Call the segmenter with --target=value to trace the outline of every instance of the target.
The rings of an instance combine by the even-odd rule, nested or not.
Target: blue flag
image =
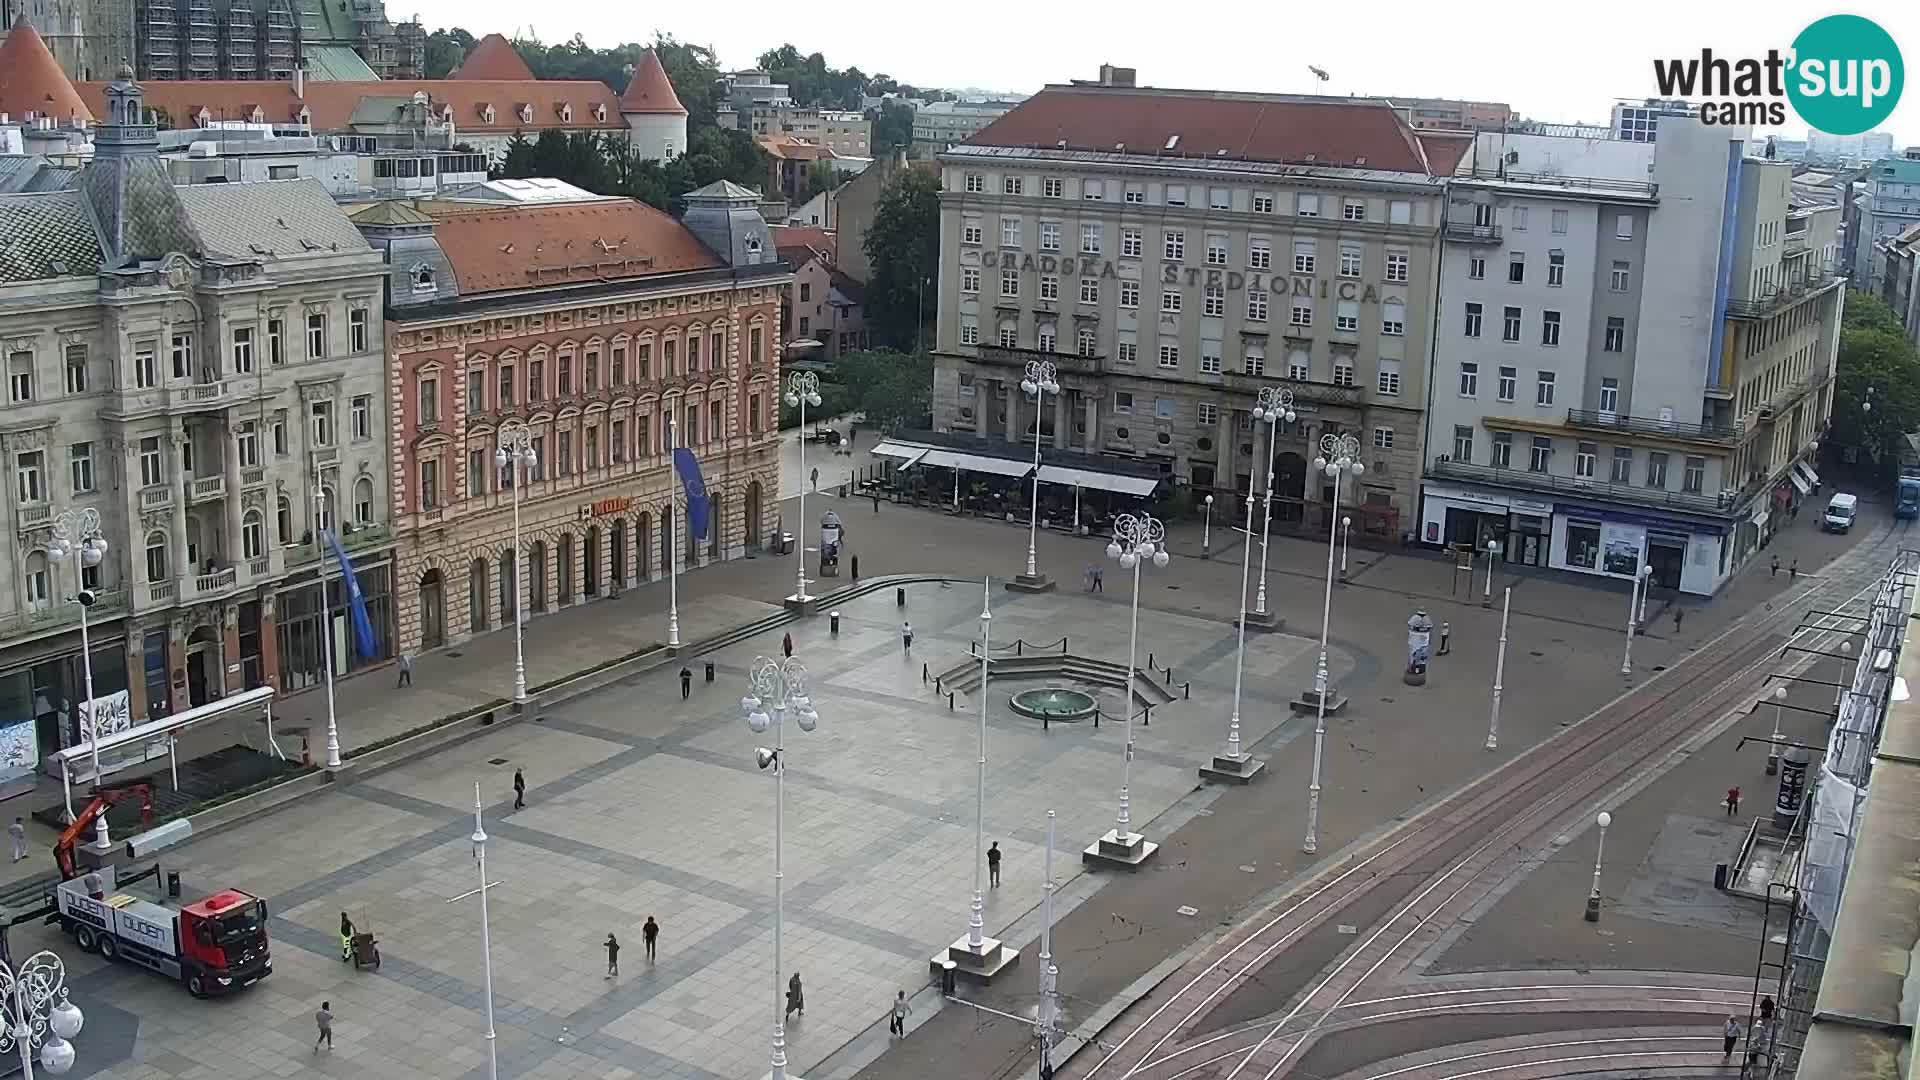
[[[673,450],[675,469],[683,484],[687,502],[687,512],[696,538],[703,540],[707,538],[710,517],[708,496],[697,458],[690,449],[682,447]]]
[[[325,534],[342,571],[356,651],[362,659],[373,659],[377,653],[377,642],[357,575],[334,530],[326,530]]]

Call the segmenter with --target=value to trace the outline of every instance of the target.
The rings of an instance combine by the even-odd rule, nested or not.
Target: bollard
[[[1166,675],[1165,682],[1167,686],[1171,686],[1173,681],[1172,678],[1172,670],[1169,666],[1166,670]]]
[[[929,667],[928,664],[923,662],[923,670],[922,672],[923,684],[929,681],[930,677]]]
[[[1043,731],[1050,731],[1050,714],[1043,711],[1042,715],[1043,725]]]
[[[956,962],[949,958],[941,961],[941,986],[943,995],[954,995],[957,989]]]
[[[949,708],[951,712],[955,707],[954,702],[955,696],[953,692],[949,691],[947,695],[949,700]]]
[[[1143,726],[1150,726],[1151,718],[1151,705],[1147,705],[1142,708],[1142,720]]]
[[[829,613],[830,625],[830,635],[837,637],[840,627],[840,612],[836,610]],[[711,665],[709,665],[709,681],[711,681]]]
[[[1183,689],[1183,699],[1190,700],[1190,691],[1191,683],[1182,683]]]
[[[905,587],[896,587],[896,607],[904,607],[906,599]]]
[[[1450,651],[1450,623],[1443,621],[1440,626],[1440,636],[1438,650],[1438,655],[1447,655]]]
[[[166,889],[168,897],[178,899],[182,894],[181,874],[177,871],[168,871],[166,875]]]
[[[709,684],[714,683],[716,676],[715,662],[709,660],[704,663],[704,674],[705,682]]]
[[[849,489],[847,483],[842,483],[840,486],[840,490],[839,497],[843,499],[847,498]]]
[[[1024,656],[1024,639],[1016,639],[1016,656]]]

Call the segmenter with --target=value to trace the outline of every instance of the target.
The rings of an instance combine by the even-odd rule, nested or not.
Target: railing
[[[260,487],[266,485],[266,470],[261,467],[242,470],[242,485],[246,488]]]
[[[173,493],[171,488],[164,485],[155,485],[141,489],[140,495],[140,504],[142,509],[152,509],[163,508],[171,505],[173,501]]]
[[[262,555],[249,561],[249,573],[251,578],[260,579],[272,576],[272,562],[270,556]]]
[[[193,578],[195,594],[205,595],[219,592],[234,586],[237,581],[237,568],[229,566],[210,573],[197,575]]]
[[[1614,432],[1664,436],[1676,439],[1729,444],[1738,442],[1744,433],[1740,425],[1706,425],[1646,417],[1639,417],[1600,410],[1568,409],[1567,419],[1568,425]]]
[[[223,404],[230,396],[229,380],[207,381],[169,389],[168,394],[169,404],[175,407],[209,406]]]
[[[312,451],[313,462],[317,465],[324,465],[336,463],[339,458],[339,450],[337,446],[319,447]]]
[[[1479,225],[1464,221],[1448,220],[1445,224],[1443,234],[1446,239],[1474,243],[1486,243],[1493,244],[1502,242],[1502,228],[1497,225]]]
[[[1637,505],[1662,507],[1689,512],[1725,516],[1733,513],[1739,497],[1730,495],[1718,497],[1574,478],[1525,470],[1464,463],[1442,457],[1434,460],[1428,470],[1428,476],[1567,496],[1573,498],[1629,503]]]
[[[1255,376],[1237,372],[1222,372],[1221,384],[1231,390],[1252,394],[1266,386],[1278,386],[1291,390],[1297,400],[1302,402],[1359,406],[1364,402],[1360,387],[1324,382],[1301,380],[1285,380],[1264,376]]]
[[[189,491],[189,496],[192,501],[220,498],[226,496],[226,481],[223,475],[196,478],[192,480]]]
[[[342,546],[350,553],[360,549],[381,544],[390,538],[390,531],[385,526],[360,526],[349,532],[341,532],[340,539]],[[322,542],[316,540],[286,546],[283,550],[285,563],[289,567],[318,561],[331,555],[331,547]]]
[[[1652,196],[1658,193],[1657,183],[1597,177],[1579,177],[1548,173],[1533,173],[1511,170],[1500,164],[1490,167],[1482,165],[1474,168],[1469,179],[1480,180],[1502,180],[1508,182],[1607,192],[1634,193]]]
[[[52,508],[50,504],[41,504],[21,506],[17,512],[18,523],[20,528],[29,528],[48,524],[52,517]]]
[[[1829,381],[1831,374],[1824,368],[1818,368],[1806,373],[1776,393],[1774,397],[1760,407],[1759,418],[1764,421],[1773,421],[1780,412],[1790,407],[1813,390]]]
[[[0,618],[0,638],[79,623],[80,609],[76,603],[54,603],[42,609],[29,611],[10,618]],[[89,610],[90,617],[97,622],[126,610],[129,598],[127,590],[95,591],[95,602]]]
[[[1745,299],[1728,299],[1726,317],[1745,320],[1763,319],[1825,290],[1842,279],[1838,274],[1823,272],[1816,276],[1800,279],[1778,288],[1765,297]]]
[[[154,603],[171,602],[177,597],[177,583],[170,579],[165,581],[155,582],[150,582],[147,587],[149,601]]]
[[[1103,369],[1103,357],[988,345],[976,346],[976,358],[980,363],[998,366],[1021,367],[1031,361],[1044,361],[1053,363],[1060,372],[1090,374],[1099,374]]]

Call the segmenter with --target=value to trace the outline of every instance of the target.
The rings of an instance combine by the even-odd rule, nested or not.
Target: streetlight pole
[[[1606,831],[1612,821],[1610,813],[1602,811],[1597,816],[1598,835],[1594,867],[1591,885],[1586,905],[1585,921],[1598,923],[1601,903],[1601,892],[1600,881]]]
[[[1267,615],[1266,598],[1267,560],[1270,529],[1273,485],[1275,477],[1274,467],[1276,428],[1279,422],[1293,423],[1298,415],[1293,411],[1294,395],[1291,389],[1283,387],[1262,387],[1258,392],[1255,406],[1251,414],[1255,422],[1264,422],[1268,427],[1268,441],[1266,457],[1266,475],[1261,545],[1261,569],[1256,596],[1254,614],[1264,622]],[[1256,464],[1250,478],[1258,476],[1258,468]]]
[[[784,719],[791,710],[801,731],[812,732],[819,718],[806,691],[807,671],[799,660],[789,657],[779,661],[758,656],[749,672],[749,693],[741,699],[749,729],[758,734],[774,728],[774,748],[756,748],[756,761],[761,769],[773,769],[776,781],[773,890],[775,911],[773,973],[773,1017],[769,1080],[786,1080],[786,1070],[782,969],[782,954],[784,912],[782,863],[785,777]]]
[[[980,617],[981,639],[981,666],[979,700],[975,854],[973,870],[973,889],[966,937],[967,948],[977,956],[985,952],[982,875],[985,858],[984,819],[987,758],[986,754],[991,643],[990,577],[983,590],[983,605]]]
[[[62,512],[52,523],[53,538],[48,547],[49,557],[56,562],[64,562],[69,558],[76,558],[76,592],[74,598],[80,613],[84,700],[79,715],[89,746],[94,784],[97,789],[102,779],[98,743],[98,719],[94,706],[95,693],[91,657],[88,612],[96,598],[85,584],[85,570],[99,566],[110,546],[103,536],[98,511],[90,507]],[[106,814],[97,817],[97,841],[103,850],[107,847]],[[70,786],[67,790],[67,821],[74,820]]]
[[[1775,688],[1771,696],[1774,704],[1773,715],[1773,730],[1770,742],[1765,774],[1769,776],[1777,775],[1781,753],[1781,722],[1782,706],[1787,696],[1787,688],[1783,685]]]
[[[1209,493],[1203,499],[1204,511],[1202,559],[1211,559],[1210,548],[1210,538],[1211,516],[1215,498],[1213,494]]]
[[[1483,596],[1483,608],[1491,608],[1491,586],[1493,582],[1496,558],[1500,550],[1499,540],[1490,537],[1487,542],[1485,548],[1487,559],[1487,573],[1485,589]]]
[[[1051,1056],[1055,1022],[1057,1015],[1057,968],[1053,962],[1051,951],[1051,933],[1055,885],[1053,864],[1055,841],[1056,812],[1050,809],[1047,814],[1047,841],[1042,915],[1039,999],[1036,1017],[1039,1043],[1039,1076],[1050,1079],[1053,1071]]]
[[[1133,585],[1130,613],[1128,680],[1124,703],[1125,715],[1122,780],[1115,828],[1099,840],[1089,852],[1101,858],[1135,867],[1157,850],[1158,845],[1148,843],[1131,826],[1130,803],[1130,769],[1134,751],[1133,717],[1136,710],[1138,613],[1141,563],[1151,560],[1158,567],[1164,568],[1171,561],[1164,548],[1165,528],[1162,522],[1148,514],[1123,513],[1114,522],[1114,537],[1106,549],[1108,556],[1132,573]]]
[[[485,861],[487,836],[484,830],[480,783],[475,781],[474,830],[471,836],[472,849],[478,872],[478,887],[471,891],[448,899],[446,903],[454,903],[477,893],[480,899],[481,938],[483,958],[486,1026],[485,1032],[489,1080],[498,1080],[497,1041],[494,1012],[493,977],[490,943],[490,923],[488,910],[487,891],[499,883],[488,881]]]
[[[1630,593],[1626,631],[1626,643],[1622,666],[1619,672],[1624,676],[1630,676],[1632,672],[1631,655],[1633,642],[1638,626],[1637,613],[1639,598],[1639,591],[1641,584],[1651,573],[1651,567],[1642,567],[1640,572],[1635,575]]]
[[[679,556],[678,537],[685,526],[680,513],[673,512],[676,505],[675,490],[681,486],[675,477],[669,479],[667,532],[670,579],[670,603],[668,617],[668,646],[677,650],[681,644],[677,600],[677,585]],[[673,408],[666,408],[666,430],[670,458],[677,447],[677,428]],[[687,511],[692,509],[690,502]]]
[[[533,436],[530,428],[522,421],[515,419],[503,423],[497,431],[498,445],[495,456],[496,465],[510,476],[513,532],[513,607],[515,658],[514,700],[524,706],[527,696],[523,635],[524,616],[522,594],[521,490],[537,468],[537,457],[532,444]]]
[[[326,768],[332,772],[343,768],[340,752],[334,684],[335,669],[333,655],[335,636],[327,570],[328,556],[326,541],[321,533],[330,513],[325,489],[317,460],[314,469],[314,496],[316,507],[314,538],[320,549],[319,587],[323,617],[322,649],[327,711]]]
[[[1503,692],[1504,664],[1508,642],[1508,630],[1511,602],[1511,586],[1503,589],[1503,610],[1493,688],[1489,728],[1485,749],[1492,751],[1498,749],[1498,734]]]
[[[1241,704],[1246,640],[1247,598],[1251,563],[1253,515],[1257,499],[1250,493],[1246,501],[1246,542],[1243,546],[1243,563],[1238,606],[1236,659],[1233,702],[1225,753],[1215,757],[1210,767],[1204,766],[1200,769],[1202,777],[1241,782],[1248,781],[1265,765],[1242,751],[1240,708]]]
[[[817,374],[809,371],[793,372],[789,377],[785,402],[792,407],[797,407],[799,419],[799,438],[798,445],[800,477],[796,535],[796,600],[803,606],[809,600],[805,570],[806,541],[805,499],[810,481],[806,473],[805,450],[807,435],[805,423],[807,405],[819,406],[823,400],[818,392],[819,382]]]
[[[1343,515],[1340,520],[1341,532],[1340,578],[1344,582],[1348,578],[1349,570],[1350,536],[1351,516]]]
[[[1333,503],[1330,514],[1326,587],[1323,602],[1323,618],[1315,676],[1316,719],[1313,762],[1309,793],[1308,823],[1302,850],[1309,854],[1317,852],[1317,829],[1321,791],[1329,678],[1327,657],[1335,551],[1335,529],[1342,481],[1350,476],[1356,479],[1364,473],[1364,464],[1360,461],[1361,445],[1355,436],[1343,433],[1323,435],[1320,442],[1321,454],[1313,463],[1314,469],[1333,479]]]
[[[1051,393],[1057,397],[1059,390],[1056,365],[1050,361],[1029,361],[1025,367],[1025,373],[1020,385],[1024,393],[1034,398],[1035,404],[1034,424],[1035,429],[1029,543],[1027,553],[1025,577],[1031,583],[1038,583],[1036,554],[1038,498],[1040,481],[1039,475],[1045,395]]]
[[[19,1052],[23,1080],[34,1080],[34,1049],[38,1046],[40,1063],[51,1075],[63,1075],[71,1069],[77,1056],[72,1041],[84,1026],[83,1012],[69,1002],[64,962],[58,955],[45,950],[35,953],[15,967],[0,961],[0,1022],[0,1053]]]

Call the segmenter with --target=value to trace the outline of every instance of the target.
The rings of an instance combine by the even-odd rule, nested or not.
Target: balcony
[[[195,383],[184,386],[169,388],[167,392],[167,401],[170,409],[189,411],[219,409],[236,403],[239,397],[233,380],[221,379]]]
[[[1819,368],[1805,373],[1775,394],[1773,398],[1759,408],[1758,415],[1762,422],[1771,422],[1813,390],[1828,382],[1832,375],[1824,368]]]
[[[1313,381],[1297,380],[1285,381],[1233,372],[1224,372],[1220,377],[1222,386],[1234,391],[1251,395],[1268,386],[1292,390],[1296,402],[1359,407],[1363,402],[1362,392],[1358,386]]]
[[[259,580],[269,578],[273,576],[272,560],[270,556],[265,555],[249,560],[249,574],[252,579]]]
[[[238,582],[238,569],[232,565],[208,573],[195,575],[190,579],[191,599],[207,599],[221,595],[235,587]]]
[[[357,526],[350,532],[343,531],[340,535],[342,547],[351,555],[362,549],[381,545],[390,539],[390,530],[381,526]],[[289,569],[315,563],[332,556],[331,546],[319,541],[310,541],[283,547],[284,564]]]
[[[140,506],[142,510],[162,509],[171,506],[173,502],[173,489],[163,484],[144,487],[140,492]]]
[[[1005,367],[1023,368],[1028,362],[1041,361],[1054,363],[1059,373],[1099,375],[1103,369],[1103,357],[1089,356],[1001,346],[981,345],[976,347],[976,361],[982,364]]]
[[[17,519],[18,527],[22,530],[48,525],[52,518],[52,508],[50,504],[42,503],[22,506],[17,509]]]
[[[242,487],[248,489],[264,487],[267,481],[267,476],[265,468],[251,468],[242,470]]]
[[[178,592],[176,582],[172,580],[150,582],[147,586],[147,598],[150,605],[169,604],[176,600]]]
[[[0,617],[0,638],[4,638],[77,626],[81,611],[77,604],[64,602],[12,616]],[[88,613],[90,621],[96,624],[102,623],[124,614],[127,608],[129,597],[125,590],[95,590],[95,602]]]
[[[1479,225],[1466,221],[1449,220],[1444,225],[1443,235],[1446,240],[1476,244],[1499,244],[1503,241],[1502,228],[1498,225]]]
[[[227,495],[225,477],[221,475],[198,477],[192,479],[188,487],[188,501],[192,504],[223,498]]]
[[[1736,445],[1744,433],[1739,425],[1703,425],[1646,417],[1639,417],[1598,410],[1568,409],[1567,420],[1568,426],[1616,434],[1635,434],[1666,438],[1679,441],[1700,442],[1715,445]]]
[[[1729,299],[1726,308],[1726,318],[1752,321],[1765,319],[1786,310],[1811,297],[1815,296],[1844,281],[1840,274],[1821,271],[1814,276],[1797,280],[1776,289],[1764,297],[1743,299]]]
[[[1427,473],[1428,477],[1590,500],[1596,500],[1720,517],[1731,516],[1738,501],[1736,496],[1717,497],[1581,479],[1523,470],[1457,462],[1443,456],[1432,461]]]

